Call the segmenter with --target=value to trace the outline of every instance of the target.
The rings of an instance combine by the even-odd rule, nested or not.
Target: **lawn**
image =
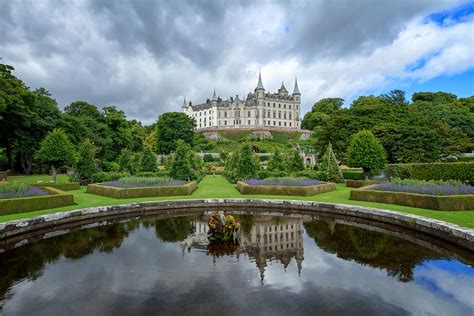
[[[342,184],[336,185],[338,190],[309,197],[289,196],[259,195],[243,195],[238,192],[235,185],[231,184],[223,177],[219,175],[213,176],[208,175],[202,180],[197,189],[191,196],[163,197],[136,198],[128,199],[117,199],[85,193],[86,187],[83,187],[79,190],[67,191],[74,194],[74,198],[77,205],[32,212],[0,216],[0,222],[2,222],[62,211],[67,211],[82,208],[100,206],[124,204],[142,201],[171,200],[186,199],[217,198],[251,198],[274,199],[317,201],[331,203],[359,205],[364,206],[390,210],[418,215],[453,223],[470,228],[474,228],[474,211],[464,211],[448,212],[429,210],[396,205],[359,201],[355,201],[349,200],[349,193],[351,189]],[[37,177],[23,177],[22,182],[29,183],[36,181]]]
[[[51,181],[53,177],[46,175],[36,175],[32,176],[10,176],[7,178],[8,182],[14,182],[32,184],[37,184],[40,182],[46,183]],[[66,182],[69,180],[67,175],[63,174],[59,175],[57,175],[57,182]]]

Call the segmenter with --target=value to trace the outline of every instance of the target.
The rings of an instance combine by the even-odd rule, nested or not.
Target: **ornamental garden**
[[[427,210],[443,212],[474,210],[474,165],[468,152],[473,150],[474,98],[460,98],[448,93],[414,93],[411,103],[406,100],[403,92],[396,90],[387,95],[359,97],[349,108],[342,108],[342,99],[332,98],[318,101],[302,120],[302,127],[313,132],[310,139],[301,140],[298,133],[271,132],[272,138],[260,139],[245,131],[219,132],[219,139],[209,139],[194,131],[196,122],[182,113],[173,112],[161,114],[155,124],[144,126],[139,122],[127,119],[123,111],[112,105],[101,109],[82,101],[73,102],[61,111],[52,97],[44,88],[32,91],[14,76],[12,67],[1,64],[2,84],[10,87],[7,93],[10,97],[0,109],[1,125],[0,160],[0,216],[9,215],[5,219],[28,217],[29,213],[42,210],[47,213],[120,203],[124,201],[226,197],[321,200],[331,203],[353,204],[432,216]],[[309,154],[316,158],[315,166],[308,166],[302,157]],[[472,220],[454,219],[458,223],[473,226]],[[452,215],[433,215],[453,221]]]

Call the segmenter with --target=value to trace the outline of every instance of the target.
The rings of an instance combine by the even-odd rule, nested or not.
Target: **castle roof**
[[[295,82],[294,89],[292,94],[294,95],[296,94],[300,95],[300,91],[299,90],[296,75],[295,77]]]
[[[256,86],[255,90],[265,90],[263,86],[263,85],[261,77],[261,72],[259,72],[259,77],[257,87]]]

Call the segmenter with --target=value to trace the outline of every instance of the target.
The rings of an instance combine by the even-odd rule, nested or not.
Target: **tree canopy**
[[[194,120],[184,113],[176,112],[169,112],[161,115],[158,120],[156,128],[157,128],[157,132],[158,152],[162,154],[168,154],[176,150],[178,140],[182,140],[189,145],[192,146],[194,141],[194,130],[195,124]]]

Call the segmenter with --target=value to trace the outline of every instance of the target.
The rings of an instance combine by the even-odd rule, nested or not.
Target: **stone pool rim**
[[[29,218],[0,223],[0,240],[29,233],[33,231],[49,228],[56,226],[94,219],[100,220],[110,216],[127,215],[131,218],[135,215],[160,212],[167,213],[174,209],[201,209],[207,207],[218,207],[227,208],[231,207],[258,208],[265,208],[274,210],[303,211],[317,214],[334,214],[370,220],[403,227],[408,229],[427,234],[454,244],[470,251],[474,251],[474,229],[468,228],[442,221],[416,215],[381,209],[360,206],[309,201],[293,200],[279,200],[232,198],[210,198],[204,199],[169,200],[141,202],[109,206],[101,206],[47,214]]]

